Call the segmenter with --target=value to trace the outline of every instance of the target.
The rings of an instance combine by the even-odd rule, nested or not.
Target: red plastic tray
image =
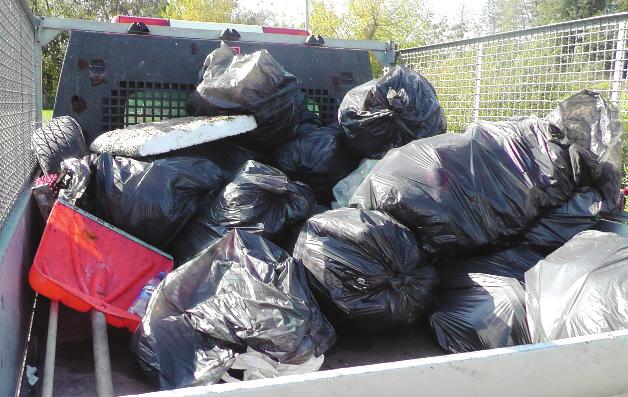
[[[172,257],[103,221],[70,204],[59,201],[54,206],[47,223],[29,275],[29,283],[35,291],[53,300],[57,300],[69,307],[82,312],[88,311],[94,308],[104,313],[108,324],[117,327],[125,327],[134,332],[141,319],[127,310],[146,283],[160,272],[170,272],[173,267]]]

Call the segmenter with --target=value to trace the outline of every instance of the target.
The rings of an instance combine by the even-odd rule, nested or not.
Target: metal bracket
[[[395,66],[396,62],[397,48],[397,44],[393,41],[387,41],[385,50],[372,50],[373,56],[385,67]]]

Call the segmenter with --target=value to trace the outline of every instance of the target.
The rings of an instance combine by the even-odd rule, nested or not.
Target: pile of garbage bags
[[[615,110],[597,93],[583,91],[567,99],[545,118],[526,116],[497,122],[479,121],[468,126],[464,134],[447,133],[445,114],[429,81],[402,65],[391,68],[384,76],[349,90],[338,111],[338,124],[322,126],[318,115],[309,110],[297,79],[264,50],[241,56],[224,44],[205,59],[197,89],[190,98],[187,111],[193,116],[253,114],[258,127],[250,132],[147,158],[132,158],[90,153],[77,122],[65,117],[37,131],[32,144],[47,180],[65,180],[59,196],[174,257],[177,268],[155,288],[140,326],[133,335],[131,347],[148,376],[165,389],[318,370],[337,336],[390,332],[406,327],[430,326],[437,344],[446,352],[464,352],[529,343],[628,327],[628,318],[621,302],[628,297],[621,283],[628,240],[621,236],[590,231],[604,214],[613,210],[619,200],[621,127]]]
[[[559,205],[568,200],[578,181],[578,172],[585,172],[586,165],[580,163],[579,158],[558,127],[538,118],[526,117],[498,123],[481,121],[470,125],[463,134],[450,133],[414,141],[400,148],[391,150],[373,169],[354,194],[349,204],[363,208],[381,210],[400,220],[414,232],[425,250],[436,255],[461,255],[479,250],[487,246],[502,244],[509,238],[517,235],[545,210]]]

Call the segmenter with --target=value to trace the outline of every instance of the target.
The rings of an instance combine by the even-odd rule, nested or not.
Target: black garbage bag
[[[565,134],[569,140],[596,155],[599,161],[610,162],[615,165],[618,170],[621,166],[621,137],[623,130],[617,110],[607,103],[602,96],[598,93],[587,90],[583,90],[560,103],[558,107],[545,118],[559,127]]]
[[[321,303],[332,307],[336,313],[331,313],[344,322],[352,323],[360,332],[389,330],[396,327],[412,323],[423,314],[431,302],[432,294],[438,280],[435,269],[427,264],[427,259],[417,245],[414,237],[408,229],[390,217],[380,212],[348,208],[329,211],[309,219],[302,230],[294,250],[294,259],[309,271],[312,285],[322,298]]]
[[[622,158],[621,151],[623,129],[617,109],[607,103],[600,94],[585,90],[571,96],[560,103],[558,107],[545,118],[559,127],[570,141],[578,145],[574,150],[578,151],[583,161],[587,163],[588,171],[582,178],[581,186],[597,186],[604,198],[606,206],[611,209],[622,200],[620,194]]]
[[[428,80],[411,69],[401,66],[394,66],[382,78],[373,80],[350,90],[344,98],[339,109],[339,121],[346,133],[349,143],[361,157],[372,158],[382,158],[389,149],[402,146],[416,139],[444,133],[446,129],[446,119],[433,87]]]
[[[234,138],[235,142],[258,151],[272,150],[294,136],[296,127],[300,121],[306,96],[298,90],[296,77],[285,70],[265,49],[246,55],[238,55],[229,47],[223,43],[220,47],[210,54],[205,62],[203,80],[190,96],[187,107],[188,114],[194,116],[210,116],[230,114],[253,114],[259,127],[255,130]]]
[[[177,235],[188,220],[201,205],[214,196],[225,183],[220,168],[208,159],[189,157],[174,157],[147,162],[143,162],[127,158],[115,157],[105,153],[96,160],[96,179],[95,193],[97,204],[97,215],[106,221],[150,244],[163,248]]]
[[[522,286],[524,279],[524,273],[545,257],[528,247],[516,247],[491,254],[444,264],[439,269],[441,281],[439,291],[434,298],[435,304],[430,320],[430,325],[439,345],[445,350],[452,353],[465,352],[530,343],[530,337],[527,329],[524,291]]]
[[[210,384],[218,382],[234,361],[236,352],[243,352],[249,347],[282,363],[297,364],[324,353],[335,342],[335,331],[320,311],[308,287],[303,268],[277,246],[260,236],[234,229],[218,242],[193,260],[169,274],[154,293],[142,322],[134,334],[131,346],[142,367],[151,378],[158,380],[162,389]]]
[[[548,253],[561,246],[577,234],[585,230],[591,229],[600,219],[600,213],[607,211],[602,195],[593,187],[576,188],[568,202],[559,207],[548,210],[534,223],[522,233],[523,243]]]
[[[206,158],[212,161],[220,168],[226,181],[231,181],[239,170],[247,161],[252,160],[263,162],[265,161],[265,157],[254,151],[243,147],[227,140],[223,139],[194,146],[156,157],[156,159],[185,156]]]
[[[308,219],[306,219],[301,222],[293,226],[286,232],[284,237],[279,244],[288,254],[292,255],[297,242],[301,231],[303,227],[306,223]],[[331,207],[327,207],[319,204],[315,204],[312,209],[309,217],[321,214],[332,209]]]
[[[466,280],[466,284],[461,283],[455,288],[446,287],[436,295],[434,312],[430,317],[429,322],[439,345],[445,350],[451,353],[459,353],[531,343],[526,320],[524,289],[517,279],[478,273],[471,273]]]
[[[240,229],[263,236],[278,243],[290,227],[307,219],[315,200],[312,192],[306,185],[291,181],[280,171],[272,167],[253,161],[248,161],[241,168],[234,179],[221,190],[216,197],[197,213],[174,243],[174,251],[177,262],[187,261],[218,240],[232,229]]]
[[[414,141],[401,148],[391,150],[373,169],[354,194],[349,204],[368,209],[379,209],[391,215],[415,232],[424,249],[439,256],[461,256],[485,246],[500,244],[508,237],[517,235],[545,209],[562,204],[569,198],[575,183],[569,147],[559,142],[563,137],[556,127],[542,120],[531,117],[496,123],[482,121],[470,125],[463,134],[446,134]]]
[[[285,173],[293,180],[302,181],[312,188],[319,203],[327,205],[333,200],[332,190],[336,183],[347,176],[357,167],[359,159],[355,157],[348,147],[343,133],[338,125],[331,125],[304,132],[290,141],[276,149],[272,157],[274,165]]]
[[[525,274],[526,290],[526,305],[530,331],[534,343],[572,337],[596,334],[628,328],[628,311],[626,307],[628,300],[628,238],[612,233],[589,230],[578,234],[535,266]]]

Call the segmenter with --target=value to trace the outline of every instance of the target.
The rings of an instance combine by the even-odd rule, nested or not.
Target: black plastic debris
[[[204,71],[203,80],[189,98],[187,109],[189,115],[198,116],[209,116],[231,114],[253,114],[259,127],[252,132],[237,137],[233,140],[242,145],[262,152],[274,149],[294,136],[294,129],[299,123],[305,95],[298,90],[296,77],[285,70],[265,49],[246,55],[238,55],[229,47],[223,43],[221,47],[209,54],[203,66]]]
[[[380,212],[355,209],[337,209],[314,216],[308,220],[302,230],[294,250],[294,259],[309,271],[313,288],[322,296],[321,305],[326,304],[337,312],[333,314],[343,321],[348,321],[361,332],[382,331],[413,323],[423,314],[430,303],[438,279],[435,269],[427,264],[427,259],[418,247],[415,238],[409,230],[390,217]]]
[[[301,222],[291,227],[285,234],[283,238],[279,244],[288,254],[292,255],[297,242],[301,231],[303,227],[306,223],[308,219],[306,219]],[[321,214],[332,209],[332,208],[324,206],[319,204],[315,204],[312,209],[309,217]]]
[[[507,238],[518,234],[547,208],[558,206],[568,199],[575,185],[572,161],[577,164],[578,158],[572,158],[569,146],[559,143],[564,137],[556,127],[542,120],[531,117],[496,123],[482,121],[470,125],[463,134],[450,133],[414,141],[401,148],[391,150],[373,169],[354,194],[350,204],[364,208],[381,210],[391,215],[415,232],[424,249],[440,256],[459,256],[486,246],[500,244]]]
[[[531,335],[533,342],[539,342],[579,336],[596,334],[628,328],[628,311],[626,305],[628,299],[628,238],[616,234],[596,231],[584,231],[577,235],[530,270],[525,274],[526,288],[526,304]]]
[[[446,263],[439,267],[440,281],[439,291],[434,298],[435,303],[430,320],[430,325],[438,343],[445,350],[452,353],[466,352],[531,343],[527,327],[523,284],[525,272],[545,257],[541,254],[527,247],[516,247],[494,253],[465,260]]]
[[[233,230],[217,243],[193,260],[169,274],[154,293],[143,321],[134,334],[131,345],[142,367],[150,377],[158,381],[162,389],[210,384],[218,382],[234,361],[236,352],[243,352],[249,347],[283,363],[299,364],[314,356],[322,355],[335,341],[335,331],[321,313],[309,290],[302,267],[277,246],[262,237],[239,230]]]
[[[332,200],[332,190],[335,184],[353,171],[358,164],[358,160],[348,148],[345,136],[338,125],[330,125],[302,133],[277,149],[272,156],[274,164],[293,180],[302,181],[312,188],[319,203],[328,205]]]
[[[428,80],[411,69],[401,66],[394,66],[382,78],[370,81],[350,90],[344,98],[339,109],[339,121],[346,133],[349,143],[361,157],[374,158],[382,158],[389,149],[402,146],[414,140],[444,133],[446,129],[446,119],[433,87]]]
[[[39,165],[45,174],[53,173],[57,173],[61,170],[60,164],[63,160],[71,158],[80,158],[89,154],[89,150],[84,138],[81,127],[75,119],[69,116],[63,116],[54,118],[33,133],[31,140],[31,146],[37,158]]]
[[[307,219],[315,200],[312,191],[304,184],[290,181],[285,174],[275,168],[253,161],[248,161],[241,168],[233,180],[222,189],[217,196],[197,213],[195,217],[186,227],[174,244],[175,259],[179,262],[189,260],[233,229],[240,229],[263,236],[278,243],[290,227]]]
[[[595,188],[589,187],[575,189],[569,201],[559,207],[548,210],[529,228],[522,233],[524,244],[549,252],[561,246],[577,234],[591,228],[599,221],[601,213],[607,211],[602,195]]]
[[[95,195],[97,203],[97,213],[99,217],[150,244],[163,248],[173,239],[198,208],[213,197],[225,183],[221,170],[211,160],[195,157],[173,157],[147,162],[143,162],[131,159],[102,154],[96,161],[96,179]]]

